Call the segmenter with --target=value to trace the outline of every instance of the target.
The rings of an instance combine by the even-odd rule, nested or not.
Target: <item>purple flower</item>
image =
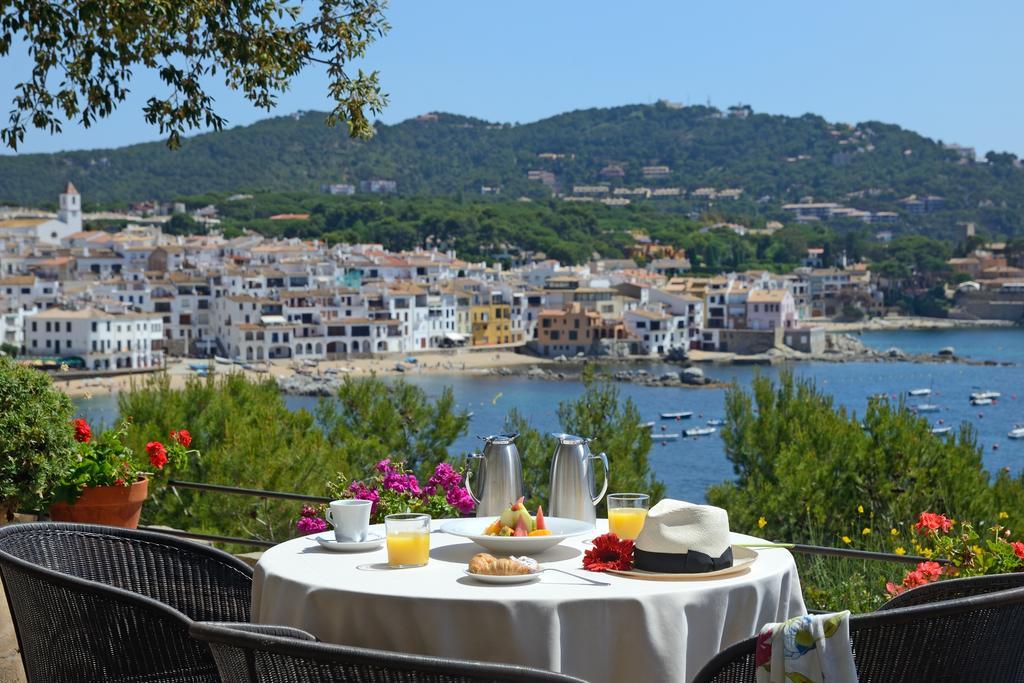
[[[393,467],[389,458],[387,458],[378,462],[375,467],[376,470],[386,475],[394,473],[395,471],[394,467]]]
[[[301,512],[301,517],[306,518],[310,518],[318,516],[317,510],[311,506],[307,505],[303,505]]]
[[[475,503],[467,490],[457,486],[455,486],[448,491],[446,497],[446,501],[461,513],[465,514],[473,511],[475,507]]]
[[[382,487],[386,490],[401,494],[408,493],[417,496],[421,495],[421,490],[415,475],[398,472],[393,472],[384,476]]]
[[[461,483],[462,477],[449,463],[439,463],[436,467],[434,472],[427,483],[436,489],[439,486],[447,492]]]
[[[305,514],[298,520],[296,527],[302,535],[307,535],[324,531],[328,528],[325,520],[319,517],[313,516],[305,516]]]

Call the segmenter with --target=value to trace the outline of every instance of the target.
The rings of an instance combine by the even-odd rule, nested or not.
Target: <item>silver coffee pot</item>
[[[592,455],[589,447],[590,439],[566,434],[552,434],[559,442],[552,460],[548,514],[554,517],[570,518],[596,524],[596,506],[607,491],[609,469],[606,453]],[[595,488],[595,476],[592,461],[598,459],[602,462],[604,469],[604,483],[600,492],[595,496],[593,492]]]
[[[467,468],[465,484],[467,490],[476,504],[476,517],[486,517],[498,515],[524,495],[522,469],[519,453],[514,441],[518,434],[514,434],[479,437],[486,443],[481,453],[473,453],[468,457],[480,460],[477,490],[480,494],[479,498],[471,487],[470,481],[472,470]]]

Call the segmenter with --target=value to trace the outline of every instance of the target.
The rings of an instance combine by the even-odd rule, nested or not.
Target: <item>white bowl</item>
[[[568,538],[585,534],[595,531],[594,525],[574,519],[551,517],[545,517],[545,524],[552,534],[544,536],[509,537],[484,535],[483,530],[494,521],[495,517],[446,520],[441,526],[441,531],[452,535],[464,537],[495,553],[511,555],[526,555],[540,553],[557,545]]]

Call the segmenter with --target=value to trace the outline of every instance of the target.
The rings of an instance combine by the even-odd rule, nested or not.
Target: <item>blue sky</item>
[[[895,123],[945,141],[1024,154],[1024,104],[1018,34],[1024,24],[1024,2],[875,1],[828,2],[800,0],[633,1],[628,3],[597,0],[393,0],[387,14],[394,29],[370,48],[364,67],[378,69],[391,103],[381,118],[391,124],[427,111],[446,111],[506,122],[528,122],[573,109],[654,101],[661,98],[723,107],[744,102],[760,112],[795,115],[811,112],[839,121],[878,120]],[[158,139],[157,131],[145,124],[140,110],[148,95],[161,92],[157,78],[141,74],[130,97],[113,116],[87,130],[67,123],[61,136],[30,130],[22,153],[113,146]],[[273,113],[254,109],[225,87],[213,87],[221,112],[233,126],[292,111],[329,108],[322,74],[312,71],[298,79]],[[27,70],[27,59],[13,55],[0,62],[0,111],[8,111],[14,85]]]

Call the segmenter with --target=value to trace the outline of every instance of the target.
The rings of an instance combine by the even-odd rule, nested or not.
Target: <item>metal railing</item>
[[[950,560],[939,558],[929,558],[913,555],[900,555],[889,553],[803,544],[792,544],[789,548],[793,553],[850,559],[912,564],[931,560],[943,564],[948,564]],[[329,503],[332,498],[287,492],[272,491],[170,479],[167,483],[170,488],[187,489],[234,495],[242,495],[265,499],[284,499],[316,504]],[[245,538],[164,528],[144,526],[140,528],[185,538],[266,548],[274,546],[277,542],[251,538]]]
[[[309,503],[329,503],[332,498],[294,493],[228,486],[171,479],[166,484],[173,489],[187,489],[218,493],[249,496],[264,499],[277,499],[292,500]],[[164,527],[140,526],[140,529],[162,533],[183,538],[222,543],[230,543],[261,548],[269,548],[275,546],[277,542],[253,538],[248,538],[171,529]]]

